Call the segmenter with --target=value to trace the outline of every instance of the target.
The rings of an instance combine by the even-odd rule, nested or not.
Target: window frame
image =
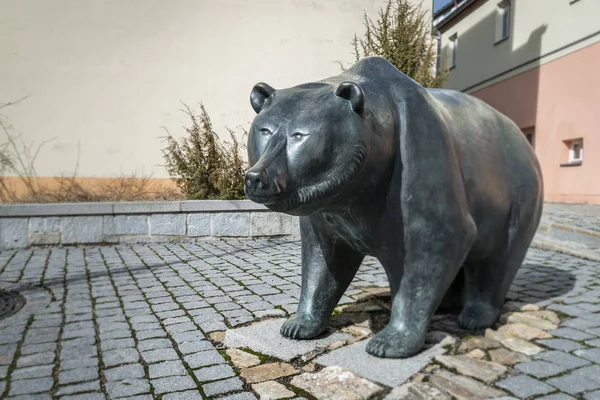
[[[496,40],[495,44],[501,43],[509,38],[511,34],[512,24],[511,14],[512,2],[511,0],[504,0],[497,4],[496,34]]]
[[[569,163],[573,163],[582,162],[583,160],[583,140],[581,139],[576,139],[571,141],[570,140],[569,149]],[[575,146],[579,146],[579,157],[575,158]]]
[[[449,37],[450,54],[449,57],[449,68],[452,69],[456,67],[457,65],[457,61],[456,63],[457,57],[457,56],[458,34],[456,33]]]
[[[562,163],[559,165],[562,167],[581,166],[583,162],[584,143],[583,138],[578,138],[576,139],[564,140],[563,142],[567,148],[568,154],[568,162]],[[575,158],[575,146],[579,146],[579,157]]]

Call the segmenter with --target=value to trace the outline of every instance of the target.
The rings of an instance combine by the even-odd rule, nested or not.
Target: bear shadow
[[[538,303],[546,304],[553,299],[566,295],[574,288],[576,277],[572,272],[550,266],[527,263],[522,266],[514,280],[505,302]],[[391,310],[391,296],[388,288],[362,288],[375,292],[353,303],[341,306],[341,310],[333,315],[331,319],[331,326],[337,330],[352,325],[367,327],[375,334],[382,330],[389,322]],[[429,328],[428,333],[440,331],[462,338],[470,336],[483,334],[485,330],[473,331],[462,329],[458,323],[458,315],[462,309],[443,310],[439,308],[432,318]],[[497,321],[491,328],[495,329],[500,325]],[[508,311],[504,309],[501,314]],[[429,339],[425,342],[430,343]]]

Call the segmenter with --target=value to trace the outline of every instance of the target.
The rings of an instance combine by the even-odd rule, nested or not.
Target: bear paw
[[[326,331],[327,326],[327,322],[324,323],[300,316],[294,316],[284,322],[280,330],[280,335],[293,339],[311,339]]]
[[[421,340],[413,335],[401,330],[388,326],[372,338],[367,345],[366,350],[368,353],[377,357],[386,358],[407,358],[419,352],[423,346],[424,342],[424,338]]]
[[[459,326],[463,329],[473,331],[483,330],[492,326],[497,320],[499,312],[491,306],[479,303],[472,305],[466,305],[458,318]]]

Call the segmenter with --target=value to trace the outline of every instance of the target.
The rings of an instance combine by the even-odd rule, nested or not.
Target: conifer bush
[[[195,113],[189,106],[185,105],[185,111],[189,118],[190,124],[185,129],[188,135],[178,141],[167,131],[167,146],[162,150],[168,173],[188,199],[192,200],[209,199],[244,199],[244,180],[246,164],[242,158],[240,149],[246,148],[237,141],[234,130],[226,128],[231,138],[231,143],[221,141],[214,129],[209,116],[203,104],[200,104],[200,113]],[[244,136],[248,133],[242,128]]]
[[[428,12],[422,9],[421,4],[416,4],[409,0],[388,0],[387,5],[379,10],[379,19],[374,23],[365,12],[364,19],[365,32],[363,38],[354,37],[352,43],[356,61],[369,56],[379,56],[387,59],[401,71],[425,87],[441,87],[448,77],[448,70],[446,66],[441,67],[438,75],[435,71],[437,60],[436,42],[432,36],[432,29]]]

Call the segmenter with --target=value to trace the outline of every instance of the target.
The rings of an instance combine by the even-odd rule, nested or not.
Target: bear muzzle
[[[266,169],[258,170],[251,169],[246,173],[245,182],[245,193],[249,199],[255,202],[265,204],[276,202],[283,196],[288,181],[287,176],[276,175],[275,177],[271,179]]]

